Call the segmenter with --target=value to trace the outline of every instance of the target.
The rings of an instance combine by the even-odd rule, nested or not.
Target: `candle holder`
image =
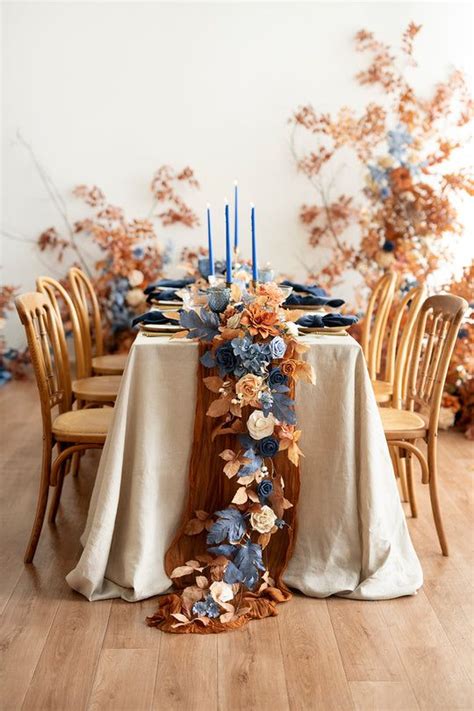
[[[262,283],[274,282],[274,270],[270,267],[266,267],[264,268],[258,269],[258,281]]]
[[[207,299],[209,307],[214,313],[223,313],[230,302],[231,291],[229,286],[224,287],[220,286],[215,287],[209,287],[207,291]]]

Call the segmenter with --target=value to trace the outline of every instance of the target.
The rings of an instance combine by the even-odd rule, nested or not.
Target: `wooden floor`
[[[154,610],[154,600],[131,604],[116,600],[91,603],[72,591],[63,580],[80,555],[79,537],[83,527],[98,458],[94,451],[86,455],[79,480],[67,480],[56,528],[45,525],[34,566],[23,566],[22,559],[35,505],[41,437],[38,402],[32,383],[13,383],[0,390],[1,435],[2,439],[0,600],[2,667],[0,685],[0,709],[52,709],[56,711],[152,709],[189,711],[238,710],[254,711],[376,709],[472,709],[473,652],[472,507],[473,447],[459,434],[440,435],[441,496],[452,555],[446,560],[440,555],[429,509],[427,488],[417,484],[420,516],[408,523],[424,570],[425,586],[415,597],[386,601],[360,602],[337,599],[321,600],[298,597],[280,608],[279,617],[249,624],[245,629],[230,634],[182,637],[164,634],[146,627],[143,619]]]

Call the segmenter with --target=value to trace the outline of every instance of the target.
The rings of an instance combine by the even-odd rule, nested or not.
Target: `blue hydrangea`
[[[218,605],[214,600],[210,594],[204,599],[206,600],[196,602],[193,606],[192,609],[193,614],[200,616],[206,616],[210,618],[217,618],[221,613],[220,609]]]
[[[388,152],[403,165],[406,163],[406,157],[407,147],[413,143],[413,137],[404,128],[399,125],[396,129],[389,131],[387,135],[388,147],[389,147]]]

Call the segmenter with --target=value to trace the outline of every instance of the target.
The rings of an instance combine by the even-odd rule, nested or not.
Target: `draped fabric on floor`
[[[310,349],[306,355],[316,371],[316,386],[298,383],[296,398],[298,425],[302,429],[301,492],[298,507],[298,529],[292,558],[284,575],[285,584],[313,597],[325,597],[333,594],[359,599],[384,599],[413,594],[422,584],[422,571],[410,539],[375,399],[360,346],[350,336],[307,337]],[[131,351],[115,410],[114,420],[104,449],[82,541],[85,549],[75,569],[66,577],[70,585],[91,600],[120,597],[131,602],[167,592],[172,584],[165,568],[165,556],[179,528],[188,495],[188,474],[191,462],[198,381],[196,377],[198,344],[139,335]],[[150,614],[157,604],[150,601]],[[203,432],[202,441],[207,442],[207,432]],[[226,486],[218,476],[219,486]]]

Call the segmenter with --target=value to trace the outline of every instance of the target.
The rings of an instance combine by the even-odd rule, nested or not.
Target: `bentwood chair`
[[[391,402],[393,407],[400,408],[402,403],[406,398],[408,370],[405,366],[413,345],[412,337],[419,312],[427,293],[426,287],[422,285],[411,289],[405,295],[396,306],[391,320],[385,361],[384,378],[373,381],[373,385],[377,402],[382,403]]]
[[[370,297],[366,313],[362,327],[362,340],[361,344],[368,366],[369,373],[372,381],[376,380],[381,368],[383,339],[390,310],[394,296],[397,277],[395,273],[391,272],[387,272],[380,279],[375,286]]]
[[[83,407],[85,403],[89,404],[111,404],[115,402],[120,384],[121,376],[117,375],[90,376],[90,371],[86,366],[86,355],[83,344],[79,320],[75,306],[65,288],[54,278],[41,276],[36,279],[37,290],[48,298],[57,316],[58,322],[58,334],[65,360],[68,358],[66,335],[63,323],[63,315],[67,317],[70,322],[74,346],[76,366],[76,379],[72,381],[71,387],[73,396],[77,403],[78,408]],[[66,311],[62,313],[60,300]]]
[[[401,457],[405,459],[409,499],[413,517],[417,517],[417,511],[412,466],[412,456],[416,457],[420,463],[422,474],[422,483],[429,485],[430,497],[434,520],[443,556],[448,556],[448,547],[441,516],[438,493],[437,442],[439,416],[443,391],[449,364],[461,322],[468,303],[460,297],[451,295],[436,295],[428,298],[423,304],[418,318],[415,337],[409,365],[407,402],[404,409],[389,407],[379,409],[389,447],[397,447]],[[422,440],[427,443],[427,455],[420,449],[417,443]]]
[[[76,267],[72,267],[68,274],[74,304],[78,313],[86,362],[86,367],[91,371],[87,374],[93,373],[103,375],[121,375],[124,370],[128,354],[105,354],[102,326],[102,318],[99,303],[93,286],[90,280],[82,270]]]
[[[44,521],[50,487],[55,488],[48,521],[54,522],[58,508],[69,458],[77,452],[103,447],[113,412],[113,408],[96,408],[71,410],[72,396],[69,365],[61,347],[56,313],[50,302],[42,293],[26,293],[16,298],[15,303],[21,321],[24,326],[40,398],[43,429],[43,444],[41,474],[36,513],[30,537],[24,558],[25,563],[32,563]]]

